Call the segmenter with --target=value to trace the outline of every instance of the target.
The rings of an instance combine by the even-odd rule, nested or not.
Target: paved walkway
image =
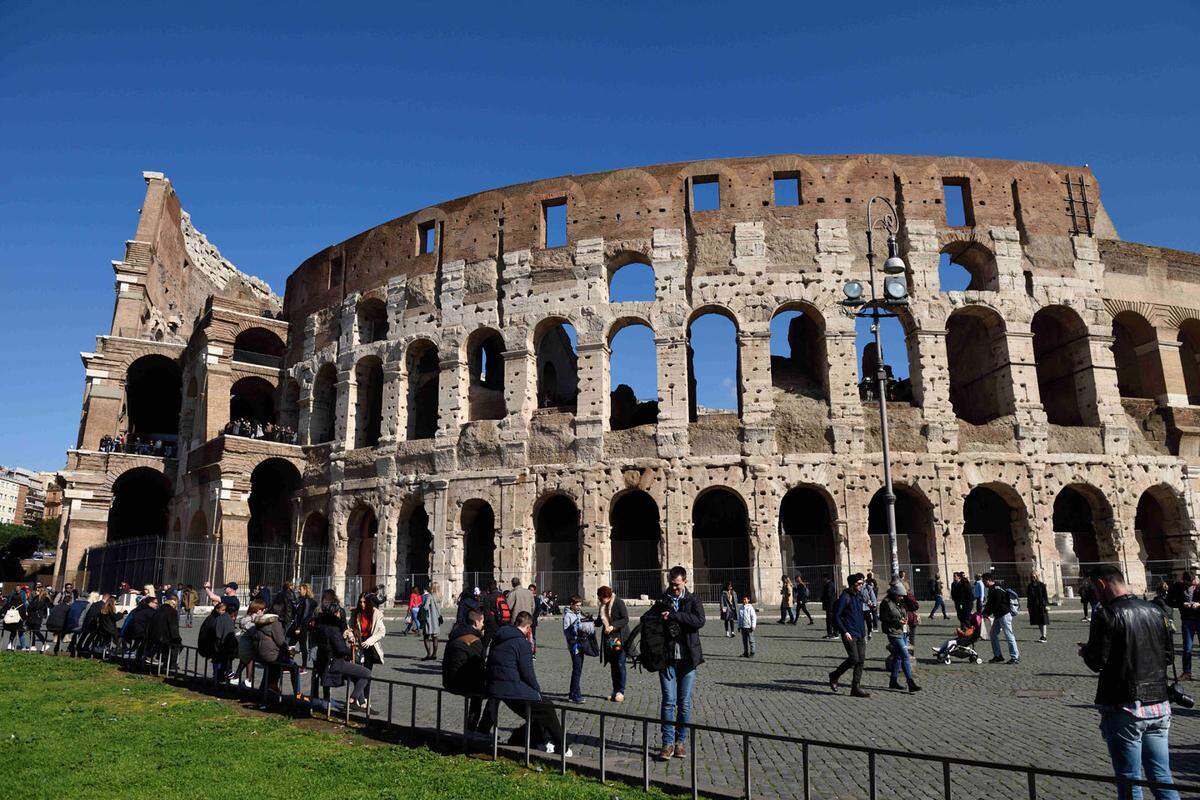
[[[993,761],[1109,774],[1111,770],[1092,703],[1096,680],[1076,656],[1075,643],[1086,638],[1088,628],[1073,609],[1053,615],[1049,643],[1040,645],[1023,615],[1015,626],[1022,657],[1020,665],[934,664],[929,649],[953,634],[953,620],[925,621],[917,635],[917,678],[925,690],[915,695],[886,689],[888,678],[882,667],[886,639],[879,634],[870,642],[864,684],[873,697],[861,700],[828,691],[827,674],[845,655],[839,642],[822,640],[823,623],[779,626],[766,613],[758,631],[758,657],[742,659],[740,638],[724,638],[715,608],[711,608],[702,639],[706,658],[696,689],[693,719],[706,724]],[[611,688],[606,667],[589,658],[584,675],[585,706],[656,717],[659,712],[658,680],[655,674],[631,671],[624,705],[604,701]],[[866,757],[814,749],[810,761],[814,798],[867,797]],[[800,794],[800,747],[767,743],[752,746],[752,769],[756,793],[790,798]],[[742,784],[742,743],[739,737],[702,735],[698,749],[701,784],[738,795]],[[376,670],[385,677],[440,686],[440,663],[418,661],[424,652],[418,636],[404,637],[402,619],[388,620],[387,662]],[[880,798],[940,796],[940,766],[879,759]],[[536,670],[549,699],[564,700],[571,669],[556,617],[541,622]],[[1200,782],[1200,713],[1179,709],[1172,728],[1173,764],[1177,780]],[[1024,777],[995,772],[954,770],[955,797],[1027,798]],[[606,732],[610,768],[641,775],[641,724],[611,721]],[[567,731],[576,755],[598,761],[598,724],[595,717],[570,720]],[[1040,798],[1094,798],[1103,795],[1096,786],[1078,787],[1063,781],[1039,780]],[[652,776],[687,780],[687,760],[652,764]],[[435,702],[430,692],[419,702],[418,721],[433,727]],[[462,707],[457,703],[444,709],[447,730],[461,729]],[[409,696],[396,694],[396,718],[409,718]],[[508,711],[501,711],[502,737],[520,722]],[[386,711],[386,688],[377,685],[373,698],[377,708]],[[990,643],[981,641],[981,654],[990,658]],[[651,730],[651,748],[658,743],[657,731]]]

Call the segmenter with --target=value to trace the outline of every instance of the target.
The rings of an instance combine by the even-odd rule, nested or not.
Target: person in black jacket
[[[147,642],[146,658],[150,660],[157,656],[163,656],[167,663],[169,672],[175,670],[178,651],[182,644],[179,628],[177,607],[178,599],[174,594],[168,594],[162,601],[149,621],[146,638]]]
[[[371,669],[353,662],[351,649],[344,636],[345,628],[344,619],[333,613],[323,612],[316,627],[316,635],[314,640],[317,644],[321,688],[325,702],[329,703],[329,689],[342,687],[347,681],[351,682],[350,704],[352,708],[366,709],[368,705],[368,696],[372,674]],[[316,679],[311,693],[316,697]],[[314,673],[318,672],[318,663],[314,660]]]
[[[1140,779],[1144,771],[1147,780],[1168,784],[1173,782],[1169,762],[1169,734],[1171,714],[1167,682],[1167,668],[1173,659],[1173,649],[1166,620],[1159,607],[1128,594],[1122,571],[1113,564],[1093,569],[1092,582],[1102,606],[1093,615],[1088,642],[1080,647],[1079,654],[1088,668],[1099,673],[1095,702],[1100,707],[1102,735],[1107,743],[1116,776]],[[1153,789],[1153,795],[1160,800],[1178,800],[1178,793],[1169,789]],[[1141,797],[1141,787],[1135,787],[1129,797]],[[1118,786],[1119,796],[1126,796]]]
[[[122,635],[126,651],[133,650],[134,658],[140,661],[145,656],[146,648],[146,638],[150,621],[159,607],[157,598],[152,595],[144,598],[136,608],[131,611],[126,621]]]
[[[661,699],[660,719],[674,721],[662,723],[662,748],[658,757],[663,760],[686,757],[687,722],[691,719],[692,693],[697,676],[697,668],[704,662],[699,633],[706,621],[703,606],[693,594],[687,591],[687,570],[678,565],[671,568],[668,577],[669,585],[656,607],[667,627],[668,664],[659,672]]]
[[[68,632],[67,627],[67,619],[74,597],[65,591],[59,595],[59,601],[50,612],[46,624],[46,628],[49,633],[53,634],[55,638],[54,647],[54,656],[59,654],[62,642]]]
[[[832,613],[834,605],[838,598],[838,590],[833,580],[833,576],[830,575],[825,577],[822,587],[820,599],[825,614],[826,626],[826,639],[837,639],[839,635],[835,632]]]
[[[442,674],[444,688],[454,693],[469,697],[467,711],[468,731],[481,730],[482,695],[485,691],[485,670],[483,637],[484,629],[484,618],[481,610],[473,609],[467,612],[467,623],[457,623],[452,629],[443,651]],[[484,719],[488,732],[491,727],[492,719]]]
[[[1049,598],[1046,584],[1040,580],[1039,572],[1032,572],[1030,583],[1027,588],[1027,607],[1030,625],[1038,627],[1040,636],[1038,642],[1043,643],[1047,642],[1048,610]]]
[[[316,601],[309,584],[301,584],[298,588],[293,608],[292,622],[289,631],[289,640],[297,644],[300,652],[302,668],[307,668],[310,645],[310,624],[316,610]]]
[[[601,660],[609,665],[613,689],[608,699],[618,703],[623,702],[627,676],[625,643],[629,635],[629,615],[624,601],[614,593],[611,587],[603,586],[597,590],[599,605],[599,617],[601,640]]]
[[[312,619],[311,641],[316,650],[313,661],[311,680],[310,696],[315,699],[323,694],[325,701],[329,699],[328,687],[321,686],[330,661],[340,652],[339,639],[344,645],[347,626],[345,611],[338,601],[335,593],[331,590],[325,590],[319,607]]]
[[[510,625],[500,625],[491,645],[487,661],[485,686],[489,696],[501,701],[524,721],[527,707],[533,728],[530,734],[531,742],[538,744],[548,753],[555,752],[556,743],[562,740],[563,732],[553,707],[542,699],[541,692],[534,668],[532,647],[528,639],[532,621],[531,613],[521,611]],[[510,743],[524,742],[525,728],[523,723],[513,734]],[[573,752],[568,748],[564,755],[571,757]]]
[[[92,657],[96,635],[96,628],[103,605],[107,595],[97,595],[89,595],[89,604],[81,619],[81,625],[78,635],[72,639],[75,657]]]
[[[992,572],[983,574],[983,581],[987,591],[985,605],[983,611],[984,617],[992,617],[992,641],[993,657],[988,663],[1003,663],[1004,659],[1001,652],[1000,640],[1002,636],[1006,639],[1009,651],[1008,663],[1014,665],[1020,663],[1020,653],[1012,627],[1013,610],[1008,590],[998,584]]]
[[[468,624],[468,616],[471,610],[476,610],[482,612],[482,606],[479,599],[475,597],[472,591],[465,588],[460,596],[457,608],[455,624],[457,628],[458,625]]]
[[[212,612],[203,622],[198,633],[197,648],[198,654],[210,660],[214,685],[221,686],[228,680],[233,661],[237,656],[238,645],[236,640],[234,619],[228,614],[228,607],[219,601],[214,607]]]
[[[955,572],[950,589],[951,599],[955,606],[960,626],[964,627],[968,624],[974,605],[973,590],[964,573]]]

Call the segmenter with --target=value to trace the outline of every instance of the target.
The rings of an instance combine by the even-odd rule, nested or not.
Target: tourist
[[[780,619],[779,624],[785,624],[789,622],[795,625],[796,619],[796,615],[793,606],[793,599],[794,593],[792,581],[789,576],[785,574],[781,580],[781,588]]]
[[[1020,663],[1020,655],[1012,626],[1013,607],[1009,591],[997,583],[992,573],[988,572],[983,575],[982,579],[988,590],[983,613],[985,617],[992,617],[992,631],[991,642],[994,656],[989,663],[1003,663],[1004,659],[1001,652],[1000,639],[1002,635],[1007,641],[1009,653],[1008,663],[1014,665]]]
[[[26,649],[26,643],[24,630],[27,608],[23,585],[9,597],[0,611],[0,617],[3,621],[3,627],[8,636],[7,650],[22,650]]]
[[[963,572],[955,572],[950,591],[952,601],[955,606],[960,626],[966,625],[973,609],[973,593],[969,582]]]
[[[720,614],[724,631],[726,637],[731,638],[736,635],[738,605],[736,593],[732,582],[727,582],[719,598]]]
[[[699,667],[704,661],[699,633],[706,621],[703,606],[697,598],[687,590],[687,570],[677,564],[669,572],[667,590],[652,610],[662,619],[666,648],[666,666],[659,671],[661,698],[660,719],[668,721],[662,723],[662,748],[659,755],[663,760],[673,757],[682,758],[686,756],[687,723],[691,720],[692,695]]]
[[[1080,598],[1083,609],[1083,621],[1088,622],[1096,612],[1099,602],[1097,591],[1090,581],[1085,578],[1080,587]]]
[[[74,599],[73,594],[63,590],[59,595],[57,602],[49,613],[46,624],[46,630],[54,635],[55,639],[54,646],[54,655],[58,655],[63,641],[67,633],[67,618]]]
[[[1048,609],[1049,600],[1047,587],[1045,583],[1041,581],[1039,573],[1034,571],[1031,576],[1026,592],[1029,621],[1031,625],[1037,627],[1039,631],[1038,643],[1045,643],[1047,639],[1047,630],[1049,618]]]
[[[44,653],[48,648],[45,624],[52,605],[49,593],[46,588],[39,585],[35,590],[28,606],[26,618],[26,625],[30,636],[29,645],[29,651],[36,651],[39,639]]]
[[[932,649],[939,660],[945,659],[954,647],[972,648],[979,639],[982,625],[982,617],[976,612],[969,610],[967,620],[956,629],[954,637],[949,639],[941,646]]]
[[[597,590],[598,608],[602,634],[601,653],[601,661],[609,666],[612,686],[612,691],[607,700],[619,703],[623,702],[627,679],[627,662],[625,645],[629,632],[629,614],[625,603],[609,586],[602,586]]]
[[[848,576],[847,585],[833,606],[831,612],[832,624],[847,653],[847,658],[833,671],[829,674],[829,684],[832,691],[836,693],[839,689],[839,679],[848,670],[853,670],[850,695],[856,697],[870,697],[869,693],[860,687],[866,648],[866,627],[863,612],[863,605],[860,594],[865,583],[865,579],[862,573],[854,573]]]
[[[575,703],[583,703],[581,684],[584,661],[587,655],[583,638],[593,636],[595,631],[594,623],[581,614],[581,598],[574,595],[570,598],[569,606],[563,615],[563,632],[572,665],[568,701]]]
[[[386,632],[383,613],[377,609],[374,599],[368,594],[364,593],[360,597],[351,617],[349,624],[353,640],[358,651],[360,662],[371,671],[375,665],[384,663],[382,645]]]
[[[982,613],[986,599],[987,590],[981,574],[976,574],[973,586],[973,597],[976,611]]]
[[[834,628],[832,610],[838,598],[837,590],[833,580],[833,576],[829,575],[824,578],[821,595],[821,603],[825,616],[826,633],[825,639],[835,639],[839,637]]]
[[[757,613],[748,596],[744,596],[736,612],[738,627],[742,637],[743,651],[742,657],[751,658],[756,655],[756,645],[754,633],[757,625]]]
[[[1165,580],[1159,580],[1155,589],[1155,594],[1151,601],[1157,605],[1163,612],[1172,634],[1175,632],[1174,616],[1174,610],[1170,604],[1170,588],[1168,584]]]
[[[289,632],[289,641],[296,644],[299,651],[302,670],[307,668],[310,650],[311,624],[317,609],[317,603],[309,584],[303,583],[298,587],[293,608],[292,620]]]
[[[354,659],[347,640],[348,629],[344,611],[333,590],[327,589],[323,592],[321,604],[313,614],[311,644],[315,649],[310,686],[310,697],[314,700],[321,698],[328,709],[329,687],[324,685],[325,673],[332,659],[339,657],[345,651]]]
[[[75,655],[82,658],[85,654],[90,658],[93,654],[93,642],[96,636],[97,626],[106,595],[93,592],[88,597],[89,604],[80,621],[80,629],[78,643],[75,644]]]
[[[96,622],[92,648],[98,650],[102,659],[108,647],[114,643],[118,635],[118,617],[115,600],[111,595],[105,595],[101,609]]]
[[[892,576],[889,586],[897,588],[899,597],[903,597],[908,596],[911,592],[912,587],[905,570],[900,570]],[[872,584],[875,582],[868,572],[867,584]]]
[[[1170,599],[1171,605],[1179,610],[1183,644],[1182,667],[1182,680],[1191,680],[1192,657],[1194,645],[1200,635],[1200,578],[1188,571],[1181,574],[1181,580],[1172,588]]]
[[[477,597],[468,590],[464,589],[459,598],[456,615],[455,626],[467,624],[469,611],[476,610],[483,614],[483,610]]]
[[[175,671],[177,655],[182,643],[179,631],[178,610],[177,612],[178,600],[173,594],[168,594],[160,602],[154,614],[150,619],[146,635],[146,658],[150,661],[160,656],[168,672]]]
[[[485,617],[485,626],[486,640],[490,642],[500,626],[507,625],[512,621],[512,615],[505,594],[499,590],[496,580],[490,580],[487,585],[487,591],[480,600]]]
[[[443,687],[453,693],[468,697],[467,718],[467,732],[480,730],[482,703],[481,696],[485,690],[485,673],[483,636],[484,620],[482,612],[476,608],[467,612],[465,623],[456,623],[451,630],[443,653],[442,670]],[[492,730],[490,723],[486,730]]]
[[[418,618],[421,606],[422,598],[421,590],[415,585],[410,588],[406,616],[406,626],[402,635],[414,634],[419,635],[421,631],[421,627]]]
[[[939,609],[943,615],[943,620],[948,619],[947,611],[944,596],[944,583],[939,574],[935,574],[932,587],[933,597],[934,597],[933,604],[929,617],[932,621]]]
[[[237,644],[233,619],[228,615],[226,604],[219,602],[214,605],[212,611],[202,623],[197,638],[197,651],[199,655],[209,660],[211,665],[213,683],[219,687],[228,679],[233,660],[237,654]]]
[[[534,645],[534,652],[536,657],[537,628],[540,617],[548,612],[548,604],[543,594],[539,593],[537,585],[532,583],[527,587],[534,598],[532,617],[531,635]]]
[[[438,641],[443,620],[440,605],[440,595],[438,583],[434,582],[424,590],[421,599],[420,614],[419,622],[421,627],[422,639],[426,654],[422,660],[436,660],[438,655]]]
[[[535,609],[535,600],[533,592],[529,589],[522,586],[520,579],[514,577],[511,581],[511,588],[506,595],[506,600],[513,618],[522,611],[526,612],[533,616]]]
[[[905,634],[908,629],[907,618],[910,612],[904,602],[905,598],[899,595],[900,586],[891,586],[880,606],[880,614],[881,628],[888,641],[889,656],[885,661],[885,666],[890,672],[889,688],[898,690],[903,689],[898,680],[899,674],[902,668],[906,679],[908,691],[913,694],[921,689],[913,677],[908,641]]]
[[[808,620],[808,625],[814,625],[814,620],[807,607],[807,603],[810,598],[810,591],[808,585],[803,576],[798,574],[796,577],[795,585],[793,606],[805,615]],[[792,624],[797,624],[797,613],[793,609],[792,618]]]
[[[186,628],[192,628],[194,621],[194,611],[199,599],[198,593],[192,585],[188,584],[180,591],[180,607],[182,610]]]
[[[1122,571],[1115,566],[1101,566],[1092,571],[1092,577],[1102,608],[1094,615],[1087,643],[1078,649],[1087,668],[1099,673],[1095,702],[1101,713],[1101,733],[1107,743],[1116,776],[1137,779],[1143,778],[1165,784],[1173,783],[1169,760],[1169,733],[1171,722],[1171,705],[1168,699],[1167,667],[1173,660],[1173,650],[1165,619],[1157,606],[1128,594]],[[1170,789],[1152,789],[1156,800],[1178,800],[1178,793]],[[1128,794],[1118,785],[1118,796],[1141,800],[1142,787],[1133,787]]]
[[[240,602],[237,595],[238,585],[236,582],[230,582],[225,585],[222,595],[219,596],[212,592],[210,583],[206,582],[203,587],[208,598],[212,603],[223,602],[226,606],[228,615],[233,618],[237,618],[240,607]]]
[[[878,620],[878,597],[876,593],[877,585],[868,572],[868,577],[864,581],[858,596],[861,603],[866,633],[866,640],[870,641],[873,631],[876,627]]]
[[[260,688],[260,704],[265,705],[268,692],[282,695],[282,674],[285,669],[290,677],[293,696],[298,700],[302,698],[299,681],[299,666],[291,659],[288,649],[285,630],[279,615],[273,611],[263,611],[254,622],[255,628],[250,634],[255,647],[254,652],[254,660],[264,668],[264,675]]]
[[[534,668],[532,649],[526,635],[532,624],[532,616],[527,612],[521,612],[511,623],[498,626],[487,660],[485,687],[489,696],[502,702],[522,719],[526,719],[527,709],[532,725],[529,735],[531,743],[552,754],[563,738],[563,731],[553,707],[542,700],[541,691]],[[514,733],[510,743],[523,743],[526,734],[524,721]],[[572,751],[568,748],[565,752],[565,757],[572,757]]]
[[[238,657],[239,665],[230,682],[239,685],[243,688],[253,688],[256,644],[254,635],[257,621],[267,608],[261,599],[255,598],[248,603],[246,615],[235,622],[235,629],[239,631],[238,644]],[[235,610],[230,609],[227,603],[227,613],[236,620]]]
[[[158,598],[151,595],[142,598],[138,604],[127,616],[121,632],[124,650],[139,662],[145,657],[147,649],[147,638],[151,621],[158,609]],[[70,651],[73,655],[79,655],[80,646],[83,642],[77,631],[71,640]],[[80,624],[82,624],[82,614],[80,614]]]

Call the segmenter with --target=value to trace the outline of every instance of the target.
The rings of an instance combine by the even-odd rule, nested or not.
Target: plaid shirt
[[[1121,706],[1099,706],[1102,712],[1125,712],[1138,719],[1156,719],[1172,715],[1170,701],[1163,701],[1156,703],[1144,704],[1140,701],[1134,701],[1133,703]]]

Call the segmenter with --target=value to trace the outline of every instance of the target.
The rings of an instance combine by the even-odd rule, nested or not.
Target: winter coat
[[[865,636],[866,630],[861,598],[849,588],[841,593],[833,607],[832,613],[833,617],[832,626],[840,634],[850,633],[854,638],[861,638]]]
[[[517,614],[522,611],[528,612],[532,617],[534,610],[534,597],[531,591],[527,588],[519,586],[510,590],[507,595],[507,599],[514,621]]]
[[[47,631],[54,633],[64,633],[67,629],[67,619],[72,603],[68,601],[58,603],[49,613],[46,624]]]
[[[598,627],[605,641],[614,634],[621,639],[623,650],[629,636],[629,615],[625,602],[619,597],[614,597],[609,610],[609,625],[615,630],[611,633],[604,633],[602,624],[598,621]],[[602,640],[601,653],[602,663],[609,663],[610,650]]]
[[[180,601],[181,607],[185,610],[190,611],[194,609],[198,602],[198,594],[196,590],[192,588],[186,588],[180,594]]]
[[[375,610],[367,637],[362,638],[358,619],[359,613],[356,608],[351,617],[349,627],[357,647],[364,652],[369,649],[374,651],[379,663],[384,662],[382,644],[386,631],[383,618],[383,613],[380,609]]]
[[[151,607],[144,601],[131,612],[124,628],[123,638],[128,641],[139,641],[146,638],[150,622],[155,613],[155,609]]]
[[[118,633],[116,613],[106,613],[102,610],[97,619],[95,629],[98,634],[108,640],[116,639]]]
[[[26,620],[26,624],[33,630],[39,630],[46,620],[50,609],[50,603],[49,599],[34,595],[29,602]]]
[[[736,618],[738,604],[736,594],[726,591],[722,591],[720,598],[720,616],[723,621]]]
[[[181,645],[181,640],[178,623],[178,611],[169,603],[163,602],[150,618],[147,633],[147,640],[158,645]]]
[[[286,636],[278,615],[270,613],[262,613],[255,622],[255,630],[249,633],[254,644],[254,660],[263,664],[272,664],[280,660],[281,656],[287,653]]]
[[[898,601],[890,596],[886,596],[880,607],[880,621],[882,632],[888,636],[900,637],[904,632],[904,625],[909,613]]]
[[[987,592],[984,610],[985,616],[989,616],[999,620],[1003,616],[1012,612],[1011,603],[1007,590],[1002,587],[998,584],[994,584]]]
[[[211,660],[225,660],[232,661],[238,651],[234,622],[227,614],[214,614],[209,615],[202,624],[197,638],[197,649],[201,655]]]
[[[81,618],[81,626],[80,630],[83,632],[93,632],[99,617],[100,612],[103,607],[103,601],[96,601],[88,606]]]
[[[460,600],[458,604],[456,616],[456,625],[465,624],[469,625],[468,613],[472,610],[482,610],[479,600],[469,596]]]
[[[316,648],[313,668],[318,674],[324,673],[333,661],[350,658],[350,649],[345,637],[346,624],[343,616],[327,609],[316,614],[312,639]]]
[[[421,629],[423,634],[427,636],[440,636],[441,624],[441,610],[436,596],[427,591],[423,595],[418,617],[421,621]]]
[[[791,581],[786,579],[781,582],[781,605],[790,606],[792,602],[794,593],[793,585]]]
[[[541,700],[540,687],[534,669],[532,647],[521,630],[514,626],[506,625],[500,627],[493,639],[487,663],[485,685],[487,694],[495,698],[509,700]]]
[[[477,632],[468,625],[454,625],[444,649],[442,666],[443,688],[458,694],[483,694],[485,687],[486,673],[484,659],[482,632]]]
[[[1046,584],[1040,581],[1035,581],[1030,583],[1027,589],[1027,602],[1030,625],[1037,626],[1048,624],[1048,594]]]
[[[676,643],[680,646],[681,657],[675,664],[678,673],[687,673],[704,662],[699,632],[706,622],[703,606],[691,592],[685,590],[683,595],[678,598],[678,609],[674,609],[675,598],[667,591],[660,600],[661,609],[669,612],[668,621],[678,623],[680,635],[679,641],[669,642],[668,647],[672,649]]]
[[[833,581],[829,581],[823,584],[821,599],[821,603],[824,610],[829,611],[833,608],[838,598],[837,589]]]
[[[753,631],[757,625],[757,613],[752,604],[747,603],[740,606],[737,611],[737,620],[739,630],[746,630]]]
[[[809,598],[809,589],[807,584],[797,582],[795,586],[794,595],[794,599],[797,604],[807,602]]]

